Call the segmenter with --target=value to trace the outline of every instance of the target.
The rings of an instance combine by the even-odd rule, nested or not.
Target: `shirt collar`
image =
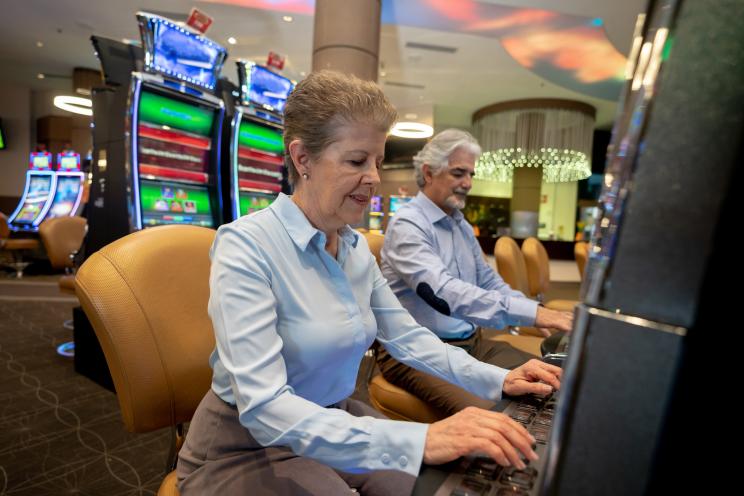
[[[284,193],[280,193],[276,200],[269,207],[279,219],[292,240],[302,251],[306,251],[307,247],[314,238],[319,237],[325,244],[325,233],[313,227],[301,209]],[[339,235],[346,243],[355,248],[357,244],[359,234],[347,225],[346,225],[339,230]]]
[[[456,208],[451,216],[446,213],[429,198],[423,191],[419,191],[415,199],[427,219],[433,224],[434,224],[447,218],[451,218],[458,223],[464,219],[463,213]]]

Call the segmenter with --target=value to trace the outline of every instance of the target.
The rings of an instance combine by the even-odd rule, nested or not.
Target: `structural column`
[[[327,69],[355,75],[361,79],[377,81],[379,60],[381,0],[317,0],[315,10],[312,71]]]

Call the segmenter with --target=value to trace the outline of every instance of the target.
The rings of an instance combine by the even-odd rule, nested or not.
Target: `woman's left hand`
[[[503,392],[512,396],[517,396],[527,394],[535,394],[543,396],[549,394],[555,390],[560,389],[560,382],[562,373],[562,369],[556,366],[548,364],[537,359],[532,359],[519,367],[509,372],[506,377],[503,386]]]

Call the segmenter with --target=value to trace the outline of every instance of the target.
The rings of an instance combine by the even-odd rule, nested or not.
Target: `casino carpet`
[[[72,359],[59,356],[55,350],[58,345],[71,339],[72,332],[62,326],[63,321],[70,318],[76,300],[61,296],[56,286],[56,278],[39,276],[16,280],[0,279],[0,495],[37,496],[72,494],[79,495],[155,495],[163,477],[170,439],[169,430],[145,434],[131,434],[124,430],[115,395],[73,371]]]
[[[61,323],[71,317],[72,308],[77,304],[75,299],[61,295],[57,287],[57,276],[31,276],[18,281],[2,277],[0,272],[0,496],[45,496],[70,494],[92,496],[155,495],[163,477],[170,441],[169,429],[152,433],[132,434],[124,430],[116,396],[73,370],[73,360],[56,354],[56,346],[72,339],[72,331],[65,329]],[[368,401],[361,373],[354,399]]]

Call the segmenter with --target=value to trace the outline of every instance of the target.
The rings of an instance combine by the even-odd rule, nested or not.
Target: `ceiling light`
[[[74,113],[88,116],[92,116],[93,113],[92,108],[92,103],[91,99],[72,96],[66,96],[63,95],[54,97],[54,106],[63,110]]]
[[[293,22],[293,17],[288,15],[284,15],[282,18],[283,21],[288,22]]]
[[[227,42],[231,45],[235,45],[237,42],[236,38],[232,37],[229,37],[227,40]]]
[[[44,43],[41,41],[37,41],[36,44],[36,46],[40,48],[44,46]]]
[[[398,122],[393,127],[390,133],[391,135],[404,138],[427,138],[433,135],[433,127],[426,124],[414,122]]]
[[[413,113],[407,113],[403,116],[407,119],[409,119],[414,120],[418,118],[417,114]]]
[[[38,73],[37,75],[37,79],[41,79],[40,80],[45,78],[45,75],[42,73]]]
[[[300,74],[302,76],[306,76],[307,72],[306,74],[306,71],[301,71]]]

